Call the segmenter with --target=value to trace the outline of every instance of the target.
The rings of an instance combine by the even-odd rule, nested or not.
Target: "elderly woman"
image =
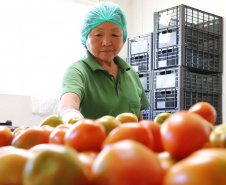
[[[62,87],[62,94],[59,109],[60,114],[65,122],[74,117],[83,117],[92,119],[96,119],[106,115],[116,116],[121,113],[125,112],[129,112],[133,113],[137,116],[139,121],[143,119],[141,110],[148,108],[150,104],[140,81],[134,69],[118,56],[127,38],[126,18],[123,12],[118,5],[110,2],[105,2],[93,7],[86,15],[81,33],[81,39],[82,43],[87,50],[85,56],[80,60],[72,64],[66,71],[63,78]]]

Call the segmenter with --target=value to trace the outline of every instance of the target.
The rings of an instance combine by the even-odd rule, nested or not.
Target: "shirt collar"
[[[89,52],[90,51],[86,50],[86,54],[82,59],[93,71],[100,70],[104,70],[95,60]],[[123,60],[123,59],[118,56],[117,55],[114,59],[114,62],[119,66],[117,67],[121,68],[124,72],[130,70],[131,68],[132,67]]]

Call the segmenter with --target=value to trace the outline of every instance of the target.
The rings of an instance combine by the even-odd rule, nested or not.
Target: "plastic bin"
[[[136,72],[143,72],[150,71],[151,69],[151,57],[149,53],[145,53],[143,54],[144,53],[140,54],[132,55],[129,59],[128,57],[129,63],[133,68],[134,68]]]
[[[187,110],[193,105],[198,102],[207,102],[214,106],[217,112],[218,116],[217,120],[219,121],[215,124],[221,124],[222,120],[221,114],[222,106],[222,94],[220,93],[207,93],[199,91],[185,89],[183,88],[167,88],[163,89],[157,89],[153,91],[152,98],[152,103],[151,107],[153,107],[153,110],[159,110],[159,111],[167,109],[183,110]]]
[[[156,12],[154,14],[154,22],[155,32],[159,32],[162,28],[163,29],[174,27],[189,27],[197,29],[202,31],[216,34],[221,35],[222,33],[222,17],[194,8],[181,4],[181,5],[170,8]]]
[[[165,67],[181,66],[191,67],[201,71],[222,72],[222,52],[223,28],[222,24],[223,20],[222,17],[218,16],[184,5],[174,7],[154,13],[154,23],[153,46],[154,50],[153,57],[153,69],[157,69]]]
[[[142,115],[144,120],[151,120],[151,115],[150,108],[147,109],[143,110],[142,111]]]
[[[128,46],[127,53],[127,60],[130,65],[134,68],[136,72],[144,72],[149,71],[152,69],[153,57],[153,33],[148,34],[135,37],[129,38],[127,44],[128,42],[127,48]]]
[[[128,56],[134,55],[135,54],[148,53],[152,52],[153,38],[153,33],[149,33],[151,34],[147,34],[134,37],[130,38],[128,38],[128,48],[127,52]]]
[[[151,74],[149,71],[145,73],[138,73],[139,78],[143,87],[145,91],[150,91],[151,89],[151,81],[150,76],[151,78]]]
[[[222,91],[222,73],[215,73],[207,74],[197,73],[191,70],[191,68],[188,68],[181,66],[180,67],[170,68],[161,69],[157,70],[153,70],[153,78],[152,76],[153,82],[153,88],[151,89],[161,89],[178,87],[180,88],[184,88],[191,91],[191,90],[196,91],[208,93],[221,93]]]

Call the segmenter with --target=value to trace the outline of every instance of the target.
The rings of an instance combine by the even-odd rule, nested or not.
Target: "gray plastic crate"
[[[156,12],[154,14],[154,22],[155,32],[157,31],[158,32],[163,29],[174,27],[185,27],[183,26],[194,28],[201,31],[221,35],[222,33],[222,17],[194,8],[181,4],[181,5],[170,8]]]
[[[142,72],[149,71],[152,69],[153,57],[153,33],[149,33],[151,34],[147,34],[134,37],[130,38],[128,38],[127,47],[127,55],[128,63],[134,68],[136,72]]]
[[[153,33],[149,33],[151,34],[147,34],[134,37],[130,38],[128,38],[128,48],[127,53],[128,51],[127,55],[130,56],[135,54],[148,53],[152,52],[153,38]]]
[[[153,85],[152,89],[158,89],[173,88],[177,87],[182,88],[184,88],[188,90],[193,90],[205,93],[221,93],[222,91],[222,73],[218,73],[204,74],[195,72],[190,69],[192,68],[188,68],[181,66],[177,67],[154,70],[152,72],[152,77],[153,81],[152,85]]]
[[[143,110],[142,111],[143,120],[151,120],[151,115],[150,108]]]
[[[151,60],[150,56],[151,57],[149,53],[143,53],[145,54],[140,54],[132,55],[129,59],[128,57],[129,63],[133,68],[134,68],[136,72],[143,72],[150,71],[151,69]]]
[[[160,11],[154,13],[154,25],[153,46],[154,50],[153,55],[153,69],[157,69],[165,67],[180,66],[180,65],[195,68],[203,71],[222,72],[222,51],[223,25],[222,27],[223,18],[185,5],[182,5]]]
[[[198,102],[207,102],[214,106],[217,112],[217,120],[216,124],[221,124],[222,122],[222,114],[221,116],[222,108],[222,94],[220,93],[205,93],[200,91],[190,90],[182,88],[168,88],[164,89],[157,89],[153,91],[152,98],[152,103],[151,107],[156,111],[157,110],[159,111],[167,109],[182,110],[187,110],[193,105]]]
[[[137,73],[141,82],[142,85],[145,91],[150,91],[151,89],[151,73],[148,71],[144,73]]]

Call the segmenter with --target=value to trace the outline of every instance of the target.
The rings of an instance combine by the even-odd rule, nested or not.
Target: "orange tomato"
[[[94,161],[92,168],[93,179],[92,180],[94,185],[161,185],[162,177],[163,179],[163,174],[160,163],[155,153],[140,143],[132,140],[124,140],[115,143],[104,149],[100,152]]]
[[[165,150],[169,152],[172,157],[177,159],[181,159],[186,157],[196,150],[200,149],[208,142],[210,131],[210,129],[207,121],[197,114],[191,112],[185,111],[180,111],[178,112],[173,114],[168,118],[165,121],[162,125],[160,131],[163,144]]]
[[[12,133],[12,132],[8,127],[4,126],[0,126],[0,147],[5,146],[6,146],[10,145],[13,138]]]
[[[25,126],[21,126],[19,127],[14,130],[13,130],[12,134],[14,139],[18,134],[19,134],[29,128],[30,127]]]
[[[73,149],[69,147],[62,145],[51,145],[50,143],[48,149],[41,150],[33,155],[33,157],[28,160],[26,164],[24,169],[23,180],[23,185],[34,185],[38,184],[45,185],[54,185],[58,184],[67,185],[76,185],[74,184],[89,185],[89,179],[88,172],[82,164],[78,158],[77,152]]]
[[[207,102],[199,102],[197,103],[190,107],[191,108],[187,111],[192,112],[198,114],[204,118],[206,120],[212,124],[214,124],[216,120],[217,114],[216,110],[212,105]]]
[[[153,136],[150,130],[146,128],[139,124],[135,123],[124,123],[112,130],[105,139],[103,143],[103,148],[108,146],[111,144],[121,140],[129,139],[134,140],[141,143],[147,147],[152,150],[153,148]]]
[[[164,176],[168,170],[175,164],[179,161],[171,157],[169,153],[165,151],[164,152],[158,153],[157,156],[160,162],[161,166],[163,170]]]
[[[66,132],[65,137],[65,145],[67,145],[75,149],[80,152],[89,150],[96,151],[100,151],[101,149],[102,142],[103,142],[106,136],[105,130],[103,126],[96,121],[91,119],[81,119],[83,120],[79,120],[76,124],[71,125],[70,129]]]
[[[28,150],[20,149],[16,148],[12,146],[6,146],[0,148],[0,184],[3,185],[22,185],[23,183],[23,170],[28,159],[32,157],[32,154],[27,151]]]
[[[126,112],[127,113],[122,113],[116,116],[116,120],[118,120],[122,123],[134,122],[138,122],[138,119],[136,115],[132,113]]]
[[[87,170],[89,173],[89,179],[93,178],[92,177],[92,174],[91,169],[94,161],[98,154],[98,152],[94,151],[87,151],[83,152],[79,152],[78,154],[78,158],[83,165]]]
[[[156,152],[163,152],[164,150],[163,144],[161,138],[160,130],[161,128],[161,124],[154,122],[150,120],[143,120],[139,122],[139,123],[150,130],[153,136],[153,151]]]
[[[39,127],[32,127],[34,128],[29,128],[27,129],[23,132],[16,136],[12,141],[12,146],[14,146],[18,148],[21,148],[28,149],[38,144],[47,143],[49,142],[49,139],[50,131]]]
[[[70,126],[69,124],[62,124],[64,125],[59,125],[56,127],[54,129],[51,133],[49,137],[49,143],[56,144],[65,144],[64,138],[66,133]]]
[[[164,182],[163,185],[179,185],[177,184],[184,185],[210,185],[214,184],[219,185],[225,185],[226,183],[226,172],[225,168],[226,164],[226,149],[216,149],[211,148],[213,149],[202,149],[195,152],[186,158],[178,162],[168,170],[164,178]]]

